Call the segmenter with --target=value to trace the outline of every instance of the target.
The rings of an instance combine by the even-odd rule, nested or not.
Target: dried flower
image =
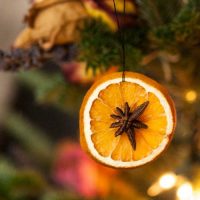
[[[93,198],[99,196],[105,196],[109,191],[111,186],[111,182],[113,177],[117,172],[116,170],[104,167],[90,159],[82,150],[78,144],[74,143],[65,142],[59,146],[56,156],[55,164],[53,170],[53,177],[56,182],[62,186],[70,188],[75,192],[84,197],[88,199]]]
[[[19,69],[27,69],[35,67],[41,67],[44,60],[46,60],[45,54],[43,54],[43,51],[37,46],[33,45],[31,48],[25,49],[18,48],[14,49],[11,49],[11,52],[8,53],[1,50],[0,51],[0,70],[10,70],[15,71]]]
[[[109,68],[106,71],[102,69],[98,68],[97,68],[95,72],[93,68],[88,68],[87,70],[87,63],[83,62],[80,62],[72,61],[70,62],[64,62],[61,64],[60,65],[64,75],[67,80],[73,83],[82,84],[88,84],[93,82],[99,77],[108,73],[116,72],[118,69],[118,67],[114,67],[114,66]]]
[[[80,1],[50,0],[44,0],[42,1],[38,1],[34,2],[29,10],[28,16],[26,14],[25,20],[29,26],[19,35],[14,44],[15,47],[25,48],[30,46],[35,43],[39,43],[43,49],[49,49],[56,45],[69,43],[77,41],[79,38],[80,29],[83,24],[83,19],[87,18],[88,15],[84,7]]]
[[[102,1],[96,0],[82,0],[90,16],[91,16],[95,18],[100,18],[106,23],[110,26],[111,29],[116,30],[117,30],[117,23],[114,8],[113,1],[111,0],[110,1],[106,0],[100,0]],[[116,0],[116,5],[117,13],[119,20],[120,25],[121,27],[133,25],[136,23],[137,16],[138,12],[137,5],[135,0],[126,0],[126,13],[122,15],[123,11],[123,8],[124,0]]]

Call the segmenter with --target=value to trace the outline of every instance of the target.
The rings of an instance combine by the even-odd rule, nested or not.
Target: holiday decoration
[[[28,26],[20,35],[15,42],[14,46],[17,48],[19,47],[22,48],[29,47],[35,43],[39,43],[41,47],[45,49],[51,49],[54,45],[59,44],[63,44],[72,42],[76,41],[79,37],[79,30],[82,25],[82,20],[86,18],[87,14],[82,4],[78,1],[49,0],[44,0],[42,1],[38,1],[33,4],[30,9],[28,14],[26,15],[25,20],[28,24]]]
[[[99,19],[97,18],[101,18],[112,30],[117,30],[117,21],[115,15],[114,7],[113,2],[112,0],[109,1],[105,0],[100,1],[96,0],[82,0],[85,6],[88,13],[93,17]],[[137,20],[137,13],[138,15],[137,5],[135,1],[133,0],[126,0],[126,13],[124,14],[120,14],[119,19],[120,23],[122,26],[123,27],[127,26],[131,26],[135,24]],[[117,7],[117,12],[119,13],[123,13],[123,8],[124,0],[118,0],[116,1]]]
[[[117,24],[114,15],[113,5],[110,2],[106,1],[99,2],[94,0],[88,1],[83,0],[83,4],[80,1],[46,0],[40,1],[34,1],[28,13],[25,17],[25,22],[29,25],[19,36],[15,42],[14,46],[22,48],[29,47],[35,43],[39,43],[42,48],[47,49],[51,49],[54,45],[59,44],[59,45],[73,42],[77,41],[80,37],[80,30],[83,25],[83,21],[91,15],[96,18],[100,18],[112,28],[110,29],[116,29]],[[121,16],[122,20],[127,23],[126,26],[129,25],[134,24],[136,20],[135,19],[137,15],[136,6],[133,0],[127,3],[127,15]],[[119,5],[119,13],[122,9],[122,5]],[[122,0],[118,3],[122,4]]]
[[[103,166],[99,164],[94,161],[89,157],[87,155],[80,147],[77,143],[70,142],[66,141],[61,143],[58,148],[56,154],[56,158],[53,171],[53,176],[56,182],[64,187],[70,186],[77,193],[81,196],[89,199],[93,198],[97,196],[105,197],[110,190],[110,186],[109,179],[115,178],[115,176],[118,172],[117,171]],[[88,176],[88,171],[90,172],[90,176]],[[81,180],[78,183],[77,180]]]
[[[93,82],[102,76],[106,74],[118,71],[118,67],[113,66],[111,67],[107,70],[101,70],[101,68],[97,68],[95,72],[92,67],[87,69],[87,64],[84,62],[66,62],[60,65],[66,79],[67,80],[70,82],[78,84],[85,84],[83,85],[89,84]]]
[[[118,72],[104,76],[93,85],[87,93],[83,101],[80,113],[80,138],[83,148],[91,154],[96,159],[102,163],[113,167],[126,168],[137,167],[152,161],[163,152],[171,141],[176,124],[176,113],[174,104],[167,91],[160,85],[154,81],[142,75],[129,72],[125,72],[126,81],[122,83],[122,73]]]
[[[113,199],[122,200],[126,199],[147,200],[151,199],[158,200],[200,200],[200,194],[200,78],[200,72],[199,68],[200,58],[200,0],[172,0],[165,2],[160,0],[28,0],[26,1],[4,1],[0,15],[1,30],[0,35],[0,108],[1,112],[0,121],[0,199],[11,200],[22,200],[26,199],[51,200]],[[90,104],[89,118],[88,123],[84,123],[82,114],[80,124],[85,125],[79,128],[78,122],[80,107],[86,93],[86,98],[94,93],[87,94],[88,90],[93,82],[104,80],[109,86],[101,91],[101,95]],[[168,107],[175,120],[175,112],[171,104],[162,108],[162,102],[157,97],[158,93],[168,97],[168,92],[163,92],[162,87],[166,87],[175,104],[177,113],[177,128],[169,135],[165,132],[167,123],[165,109]],[[137,72],[157,81],[161,86],[152,93],[140,84],[130,83],[134,78],[129,77],[127,72],[122,76],[124,66],[126,71]],[[118,76],[119,82],[115,84],[125,88],[127,101],[121,100],[120,93],[116,92],[112,77],[117,71],[121,71]],[[117,166],[116,162],[123,164],[128,163],[134,163],[134,169],[128,170],[118,168],[126,168]],[[161,112],[163,116],[149,122],[144,117],[148,114],[154,118],[156,114]],[[146,83],[148,88],[156,86],[143,77],[141,83]],[[95,122],[94,118],[100,120],[99,116],[110,123],[101,124]],[[108,133],[103,130],[97,134],[93,129],[106,127]],[[160,154],[158,159],[149,156],[153,152]],[[90,154],[97,152],[92,158],[86,155],[84,149]],[[81,132],[82,149],[79,144],[79,132]],[[163,151],[158,151],[162,146],[162,141],[166,141]],[[85,126],[91,127],[91,132],[84,131]],[[110,148],[112,144],[114,153],[109,156]],[[149,163],[142,166],[142,162],[148,159]],[[114,159],[115,164],[105,163]],[[108,106],[102,107],[108,104],[113,108],[107,110]],[[106,168],[105,164],[117,169]],[[116,149],[113,144],[119,140]],[[123,56],[122,49],[122,43],[125,51]],[[173,138],[167,150],[168,142]],[[163,126],[162,134],[158,131]],[[99,163],[99,158],[106,162]],[[132,104],[133,99],[138,102]],[[172,102],[167,98],[167,103]],[[176,126],[174,121],[171,126]],[[124,1],[126,4],[124,13]]]

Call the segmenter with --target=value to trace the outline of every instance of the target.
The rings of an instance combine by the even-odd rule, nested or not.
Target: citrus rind
[[[139,160],[126,161],[117,160],[113,160],[111,156],[106,157],[101,155],[96,149],[92,140],[91,122],[90,110],[94,101],[94,100],[98,98],[99,93],[111,84],[121,83],[122,79],[121,76],[121,72],[111,74],[113,76],[107,75],[111,79],[107,80],[105,75],[101,80],[99,80],[95,83],[88,92],[84,99],[84,103],[82,105],[80,113],[80,122],[81,142],[83,147],[97,160],[104,164],[112,167],[121,168],[131,168],[140,166],[150,162],[160,155],[167,147],[172,137],[175,128],[176,120],[176,115],[175,108],[173,102],[168,93],[161,85],[149,78],[143,75],[135,73],[130,72],[126,72],[126,82],[134,83],[139,85],[145,89],[147,93],[153,93],[159,100],[166,114],[167,125],[164,137],[162,141],[159,146],[155,149],[147,156]]]

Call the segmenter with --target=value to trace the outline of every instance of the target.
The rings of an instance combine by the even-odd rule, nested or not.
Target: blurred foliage
[[[43,195],[41,199],[42,200],[78,200],[81,199],[76,196],[72,194],[69,193],[71,192],[63,191],[49,191],[49,192]]]
[[[24,200],[28,198],[29,199],[35,199],[40,196],[44,191],[46,187],[47,184],[43,177],[37,172],[35,172],[31,170],[18,170],[13,167],[9,162],[3,159],[0,159],[0,195],[2,199],[11,200]]]
[[[29,170],[25,169],[17,169],[8,161],[2,158],[0,160],[0,199],[4,200],[35,200],[33,199],[42,200],[76,200],[81,199],[76,196],[65,190],[55,190],[46,182],[45,177],[42,176],[38,171],[34,171],[30,169]]]
[[[86,61],[89,67],[98,68],[102,68],[114,66],[121,66],[121,56],[120,58],[121,50],[121,39],[119,33],[115,33],[110,30],[109,27],[100,20],[91,20],[86,22],[83,31],[82,29],[81,40],[78,44],[78,47],[80,54],[78,59]],[[146,41],[145,37],[146,31],[146,27],[141,26],[136,29],[128,29],[124,30],[125,39],[126,53],[126,64],[127,70],[137,66],[137,64],[141,61],[142,57],[142,53],[140,49]]]
[[[184,54],[199,45],[200,41],[199,35],[200,33],[199,25],[200,23],[199,0],[191,0],[186,4],[185,4],[179,0],[171,0],[165,3],[161,1],[143,0],[139,0],[138,2],[140,10],[140,15],[138,19],[138,22],[135,26],[126,28],[121,31],[125,38],[126,54],[126,69],[129,70],[141,71],[141,62],[144,56],[155,50],[160,51],[164,50],[179,54]],[[107,25],[100,20],[91,20],[86,22],[83,31],[82,29],[81,39],[78,43],[78,47],[80,54],[79,59],[86,61],[89,67],[98,68],[108,68],[114,65],[121,66],[121,43],[120,32],[112,32]]]
[[[167,2],[163,3],[163,1],[144,0],[138,0],[138,3],[141,9],[141,18],[143,18],[147,23],[149,27],[154,28],[164,24],[170,23],[181,9],[182,3],[180,0],[171,0]]]
[[[172,47],[175,48],[180,51],[182,50],[189,49],[196,46],[197,45],[199,45],[200,41],[199,35],[200,33],[200,2],[197,0],[190,0],[188,4],[182,8],[175,18],[173,19],[171,23],[165,24],[159,27],[153,31],[154,39],[160,42],[161,46],[164,48],[168,48]]]
[[[67,82],[62,74],[58,72],[56,73],[48,74],[44,72],[36,70],[35,71],[33,70],[34,71],[24,72],[20,72],[17,76],[20,82],[32,89],[35,95],[37,102],[41,103],[42,104],[49,104],[54,105],[62,110],[67,111],[70,113],[72,113],[79,110],[79,108],[81,101],[81,95],[83,98],[85,90],[87,89],[82,86],[74,85],[70,83]]]
[[[31,155],[34,156],[38,163],[39,162],[50,161],[50,153],[52,149],[52,145],[51,142],[48,137],[45,137],[45,134],[38,128],[35,125],[31,124],[31,122],[21,115],[17,113],[11,113],[9,114],[8,114],[4,123],[4,126],[6,129],[11,135],[14,138],[24,147],[28,150]]]
[[[168,171],[172,171],[185,177],[193,183],[195,187],[200,188],[199,178],[200,170],[199,164],[200,160],[200,108],[199,104],[200,98],[200,72],[199,68],[200,58],[200,0],[189,0],[187,4],[179,0],[171,0],[167,2],[148,0],[138,0],[140,11],[137,26],[124,28],[126,48],[126,62],[127,70],[141,71],[160,82],[168,88],[176,104],[178,118],[178,122],[175,137],[169,149],[162,157],[150,164],[134,170],[119,170],[114,178],[107,181],[110,190],[105,198],[98,194],[90,199],[134,199],[139,200],[150,199],[147,193],[148,188],[163,174]],[[76,192],[72,186],[63,186],[53,180],[52,173],[56,157],[57,145],[61,145],[49,133],[44,131],[23,115],[11,109],[4,121],[5,137],[12,142],[6,142],[6,150],[1,152],[0,165],[0,200],[68,200],[89,199]],[[89,85],[78,84],[69,81],[66,76],[57,69],[53,72],[34,70],[16,73],[16,83],[34,92],[36,102],[42,106],[50,105],[63,112],[77,117],[82,99]],[[121,46],[118,32],[113,32],[100,20],[89,20],[82,31],[82,38],[68,54],[72,55],[69,60],[77,59],[86,61],[88,66],[96,69],[122,65],[120,56]],[[89,169],[87,173],[82,173],[89,179],[94,166],[84,161],[80,164],[78,160],[73,159],[71,163],[61,158],[62,170],[72,170],[72,180],[80,184],[79,170],[84,163]],[[9,147],[15,145],[32,161],[29,166],[16,161],[18,157],[11,156]],[[168,191],[170,198],[165,194],[151,199],[168,200],[175,199],[173,191]],[[191,90],[196,96],[192,101],[186,97]],[[98,176],[101,180],[103,170],[100,168]],[[80,52],[78,58],[72,53],[76,51]],[[78,127],[75,128],[74,133],[78,132]],[[64,172],[63,177],[68,180]],[[78,169],[74,167],[79,163]]]

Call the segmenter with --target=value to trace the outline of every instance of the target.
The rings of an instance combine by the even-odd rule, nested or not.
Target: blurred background
[[[0,0],[0,64],[0,137],[0,200],[71,200],[87,199],[168,200],[200,200],[200,110],[199,97],[200,85],[199,57],[200,49],[200,2],[196,0],[170,0],[164,4],[162,0],[127,0],[127,14],[123,16],[122,9],[123,1],[116,0],[121,28],[125,33],[125,38],[127,54],[127,69],[143,73],[158,81],[167,87],[176,104],[178,120],[175,136],[168,150],[157,160],[141,168],[130,170],[118,170],[105,167],[95,162],[84,153],[79,144],[79,136],[78,117],[80,105],[85,93],[96,78],[106,73],[120,70],[120,47],[117,23],[114,13],[112,1],[85,0],[79,1],[43,0],[32,1],[24,0]],[[84,23],[80,20],[87,20],[89,17],[89,22]]]

